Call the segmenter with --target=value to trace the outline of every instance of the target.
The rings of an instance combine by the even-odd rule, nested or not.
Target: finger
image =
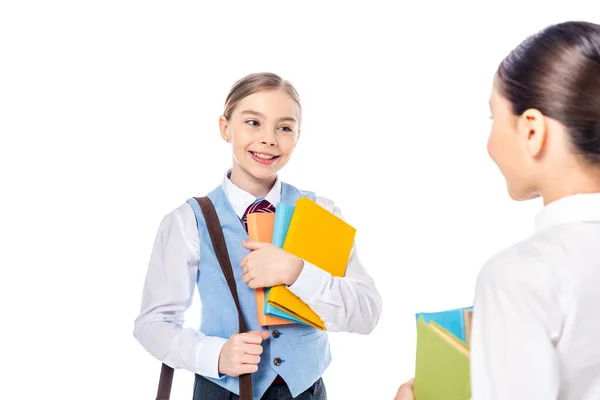
[[[244,256],[240,262],[240,266],[243,267],[247,264],[248,259],[248,255]]]
[[[242,275],[244,275],[248,273],[248,268],[247,266],[243,266],[242,269]]]
[[[256,365],[260,363],[260,356],[256,355],[246,354],[244,354],[241,359],[243,364],[251,364]]]
[[[261,335],[262,339],[265,340],[269,338],[270,334],[271,333],[267,330],[263,331],[262,330]]]
[[[267,246],[269,245],[269,243],[263,242],[252,242],[244,240],[242,243],[245,248],[254,251],[252,250],[257,250]]]
[[[241,334],[241,337],[244,342],[244,343],[251,344],[256,344],[260,345],[262,343],[263,339],[261,335],[261,331],[252,331],[245,333]]]
[[[255,277],[249,276],[252,274],[248,274],[245,276],[248,276],[248,284],[247,282],[248,287],[252,289],[256,289],[259,287],[257,279]]]
[[[242,280],[244,284],[249,285],[250,281],[255,278],[253,278],[252,274],[248,273],[242,276]]]
[[[246,343],[242,348],[242,350],[245,354],[252,355],[261,355],[264,350],[261,344],[250,344]]]
[[[237,368],[236,369],[239,375],[250,374],[254,373],[258,371],[258,365],[256,364],[242,364]]]

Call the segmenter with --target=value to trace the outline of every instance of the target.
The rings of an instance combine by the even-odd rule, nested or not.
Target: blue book
[[[439,325],[464,343],[468,344],[470,334],[470,317],[473,307],[468,307],[460,308],[449,310],[436,312],[422,313],[416,313],[416,320],[418,323],[419,317],[423,317],[425,322],[428,323],[432,321]]]
[[[295,208],[294,206],[287,204],[281,203],[276,204],[276,211],[273,230],[272,243],[276,246],[282,248],[288,231],[289,227]]]
[[[288,204],[278,203],[276,207],[274,226],[273,230],[272,243],[282,249],[295,207]],[[265,315],[276,317],[305,325],[308,325],[306,323],[279,309],[265,301],[264,310]],[[267,288],[265,298],[268,299],[270,288]]]

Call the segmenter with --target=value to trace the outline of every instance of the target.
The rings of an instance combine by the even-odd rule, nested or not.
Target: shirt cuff
[[[295,283],[287,287],[291,292],[307,303],[314,303],[327,285],[332,276],[331,274],[320,268],[304,260],[303,261],[304,265],[302,270]]]
[[[219,337],[208,336],[203,338],[196,346],[195,360],[196,372],[199,375],[210,378],[221,379],[226,376],[224,374],[220,374],[218,369],[220,354],[223,347],[227,340]]]

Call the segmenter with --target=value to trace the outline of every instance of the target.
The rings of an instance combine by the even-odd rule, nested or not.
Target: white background
[[[384,300],[382,319],[372,335],[330,334],[334,361],[324,377],[330,399],[392,399],[399,384],[413,376],[415,348],[415,313],[470,305],[476,277],[481,265],[497,251],[528,234],[541,202],[515,203],[507,197],[504,181],[485,151],[490,124],[487,102],[495,69],[503,57],[528,35],[551,23],[580,18],[600,23],[599,5],[594,1],[563,1],[475,2],[471,5],[439,0],[424,2],[318,2],[215,2],[97,1],[47,2],[7,1],[0,4],[0,196],[1,399],[154,399],[160,366],[133,338],[133,322],[139,310],[142,288],[153,240],[162,217],[190,197],[204,194],[218,185],[231,162],[229,146],[220,139],[217,122],[231,83],[250,72],[273,71],[292,81],[300,93],[304,111],[303,132],[294,157],[281,174],[283,180],[335,200],[349,222],[358,228],[357,245],[363,263],[375,279]],[[172,400],[191,399],[193,375],[185,371],[176,371]],[[198,297],[187,315],[186,325],[199,326]]]

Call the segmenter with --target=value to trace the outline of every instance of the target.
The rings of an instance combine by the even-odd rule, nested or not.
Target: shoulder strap
[[[232,267],[220,222],[213,204],[209,197],[202,197],[200,198],[195,198],[201,208],[215,253],[227,282],[235,303],[238,313],[239,333],[248,332],[244,322]],[[156,400],[169,400],[173,376],[173,369],[163,363],[160,378],[158,392]],[[251,374],[239,375],[239,386],[240,400],[252,400],[252,383]]]
[[[221,225],[212,201],[206,196],[201,198],[196,198],[202,210],[207,225],[207,229],[216,255],[233,297],[238,313],[239,329],[239,333],[243,333],[247,331],[243,318],[242,311],[240,305],[234,276]],[[250,373],[239,376],[239,382],[240,400],[252,400],[252,382]]]
[[[237,292],[236,284],[223,233],[216,211],[212,202],[207,196],[200,198],[195,198],[199,203],[205,219],[208,231],[215,253],[227,282],[238,312],[239,332],[243,333],[247,331],[243,318]]]
[[[163,363],[162,365],[157,395],[156,400],[170,400],[170,395],[173,377],[174,369]]]

